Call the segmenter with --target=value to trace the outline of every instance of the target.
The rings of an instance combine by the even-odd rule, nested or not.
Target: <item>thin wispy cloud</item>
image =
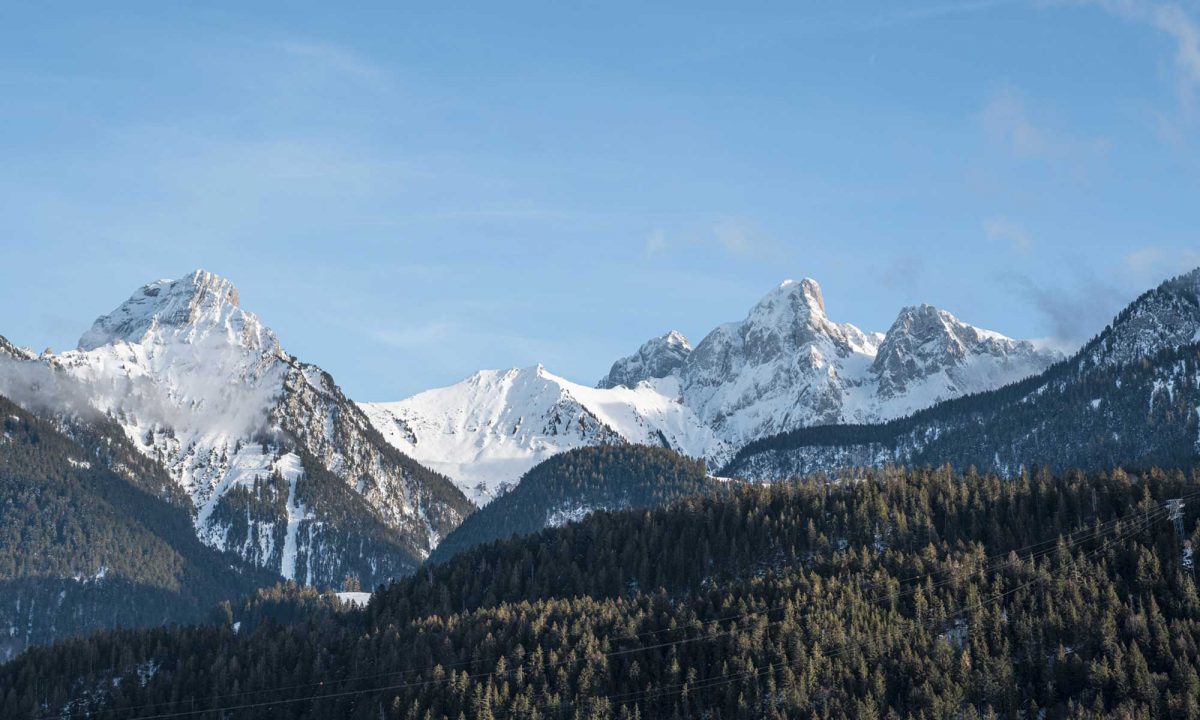
[[[1005,86],[993,93],[980,113],[980,123],[992,141],[1019,159],[1045,161],[1065,166],[1077,172],[1083,172],[1106,154],[1109,144],[1105,139],[1086,139],[1077,137],[1053,126],[1049,120],[1035,114],[1025,97],[1013,87]]]
[[[713,234],[717,243],[729,253],[735,255],[750,255],[764,248],[767,239],[744,223],[734,220],[727,219],[717,222],[713,229]]]
[[[1085,257],[1068,258],[1061,263],[1062,270],[1053,282],[1040,281],[1024,273],[1008,273],[1003,276],[1003,281],[1020,289],[1018,297],[1027,302],[1040,314],[1049,333],[1042,341],[1046,345],[1065,352],[1072,351],[1102,330],[1118,312],[1141,293],[1172,277],[1200,266],[1200,251],[1162,246],[1148,246],[1129,253],[1105,269],[1094,269]]]
[[[1028,232],[1020,225],[1003,216],[995,216],[984,221],[984,231],[989,239],[1003,242],[1009,245],[1012,250],[1023,255],[1028,254],[1033,246],[1033,241]]]
[[[768,257],[776,254],[777,246],[772,237],[751,224],[736,218],[724,218],[716,221],[705,231],[675,235],[670,235],[662,229],[653,230],[645,239],[644,250],[647,257],[657,256],[678,250],[717,250],[734,257]]]
[[[1019,288],[1018,297],[1031,305],[1042,317],[1049,334],[1040,340],[1043,345],[1067,353],[1072,352],[1105,327],[1119,309],[1133,297],[1117,283],[1094,272],[1084,264],[1075,264],[1073,270],[1063,273],[1059,280],[1051,284],[1043,283],[1024,273],[1008,273],[1003,278],[1004,283]]]
[[[655,230],[646,237],[645,244],[645,255],[652,256],[658,255],[666,251],[669,247],[665,232],[661,230]]]
[[[892,289],[903,289],[907,290],[920,287],[924,279],[926,271],[926,261],[919,255],[910,253],[898,256],[874,268],[874,274],[877,280],[885,287]]]
[[[321,68],[371,83],[382,83],[387,80],[388,74],[385,68],[360,54],[330,43],[317,41],[287,40],[275,44],[276,48],[288,55],[311,63]]]
[[[1199,8],[1173,2],[1156,2],[1152,0],[1079,0],[1080,4],[1098,7],[1113,15],[1133,23],[1144,25],[1165,34],[1173,43],[1178,105],[1177,110],[1158,113],[1155,120],[1159,136],[1170,145],[1181,146],[1190,143],[1191,135],[1187,130],[1196,123],[1200,114],[1200,29]]]
[[[1139,287],[1151,287],[1168,278],[1200,267],[1200,251],[1154,246],[1148,246],[1127,254],[1123,261],[1123,268],[1133,284]]]
[[[1152,2],[1145,0],[1085,0],[1123,18],[1146,24],[1168,35],[1175,44],[1175,61],[1185,88],[1192,93],[1200,84],[1200,23],[1185,6],[1175,3]]]

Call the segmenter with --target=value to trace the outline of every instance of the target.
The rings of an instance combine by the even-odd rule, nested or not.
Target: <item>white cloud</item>
[[[1123,260],[1123,268],[1130,282],[1137,286],[1146,288],[1154,286],[1172,276],[1200,267],[1200,251],[1149,246],[1127,254]]]
[[[1147,24],[1169,35],[1176,44],[1176,64],[1182,74],[1184,81],[1190,86],[1200,86],[1200,26],[1184,6],[1174,3],[1151,2],[1146,0],[1094,0],[1097,5],[1118,16]]]
[[[657,229],[647,236],[645,242],[645,253],[647,257],[657,256],[681,248],[705,251],[712,250],[720,250],[732,256],[747,257],[772,255],[776,250],[774,241],[766,234],[760,231],[748,223],[736,218],[723,218],[716,221],[706,230],[681,236],[670,236],[663,230]]]
[[[984,224],[984,229],[989,239],[1007,242],[1013,250],[1021,254],[1027,254],[1032,248],[1033,242],[1027,231],[1020,225],[1004,217],[997,216],[986,220]]]
[[[664,252],[668,249],[668,244],[665,232],[661,230],[656,230],[647,236],[645,243],[645,252],[647,256],[652,256],[660,254]]]
[[[1200,22],[1186,6],[1172,2],[1156,2],[1152,0],[1081,0],[1082,4],[1097,6],[1117,17],[1151,27],[1169,36],[1175,47],[1174,62],[1178,74],[1177,78],[1180,118],[1161,116],[1157,118],[1159,135],[1170,144],[1180,145],[1185,139],[1185,131],[1178,126],[1194,120],[1197,112],[1197,94],[1200,89]]]
[[[986,133],[998,144],[1020,159],[1043,160],[1066,165],[1077,171],[1083,170],[1107,152],[1108,142],[1101,139],[1082,139],[1074,137],[1060,130],[1053,129],[1047,120],[1034,116],[1024,96],[1012,87],[1004,87],[992,94],[980,114],[980,120]]]
[[[356,53],[336,45],[324,42],[290,40],[278,43],[276,47],[288,55],[307,61],[318,67],[340,74],[349,76],[371,83],[381,83],[387,79],[387,71],[381,66]]]

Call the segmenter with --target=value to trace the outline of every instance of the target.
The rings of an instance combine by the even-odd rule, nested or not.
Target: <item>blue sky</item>
[[[219,3],[5,4],[0,15],[0,333],[23,345],[73,347],[82,331],[145,282],[202,267],[229,277],[292,353],[325,367],[357,399],[390,399],[460,379],[477,368],[543,364],[565,376],[590,383],[646,338],[676,327],[696,341],[717,323],[736,319],[784,277],[819,279],[832,318],[884,331],[902,305],[926,301],[1008,335],[1078,343],[1140,291],[1200,260],[1200,3],[1139,0],[1084,2],[934,2],[903,3],[657,4],[607,3],[364,5]]]

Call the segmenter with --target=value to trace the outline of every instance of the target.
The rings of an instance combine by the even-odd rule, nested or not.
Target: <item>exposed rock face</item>
[[[799,282],[786,281],[756,304],[744,321],[719,326],[698,345],[680,375],[684,402],[721,436],[736,445],[755,437],[795,426],[837,422],[846,415],[847,391],[862,384],[864,359],[874,356],[879,339],[877,335],[865,333],[853,325],[833,323],[826,315],[824,299],[818,284],[809,278]]]
[[[473,507],[446,479],[426,470],[385,442],[356,405],[346,399],[328,374],[285,353],[274,333],[253,314],[240,307],[237,289],[226,279],[200,269],[180,280],[149,283],[114,311],[99,318],[81,338],[78,349],[17,364],[0,375],[0,388],[16,399],[39,396],[44,408],[61,416],[76,414],[84,407],[116,420],[141,452],[161,463],[194,502],[197,534],[207,545],[234,551],[254,563],[301,582],[334,586],[351,573],[368,585],[410,572]],[[37,394],[21,384],[38,386]]]
[[[999,374],[1001,380],[1019,379],[1021,373],[1028,374],[1047,365],[1054,355],[1040,351],[1030,342],[1015,340],[962,323],[949,313],[929,305],[904,307],[880,345],[871,369],[877,379],[879,397],[892,398],[904,394],[915,384],[937,375],[943,375],[947,386],[958,389],[957,395],[997,385],[995,381],[986,377],[979,377],[978,373]]]
[[[635,387],[644,380],[664,378],[676,374],[686,362],[692,351],[692,347],[686,338],[677,331],[671,331],[664,335],[650,340],[643,344],[635,354],[618,360],[614,363],[609,373],[596,386],[600,388],[610,388],[618,386]]]
[[[756,440],[739,451],[724,472],[761,480],[856,465],[948,463],[1011,475],[1033,464],[1099,470],[1114,467],[1188,467],[1200,459],[1200,278],[1199,269],[1166,282],[1135,300],[1101,333],[1070,358],[1024,381],[971,397],[934,406],[908,417],[871,427],[804,428]],[[905,309],[881,346],[872,370],[879,375],[881,392],[907,393],[930,378],[944,383],[978,382],[1014,364],[1026,363],[1034,351],[1031,346],[959,325],[939,310],[924,307]]]
[[[812,280],[786,281],[759,301],[742,321],[718,326],[692,350],[682,335],[673,332],[645,343],[635,354],[617,361],[597,389],[582,387],[539,369],[482,372],[455,386],[429,391],[399,402],[363,405],[382,433],[400,449],[449,476],[482,504],[549,455],[571,448],[614,442],[661,444],[721,467],[735,449],[753,440],[800,427],[848,422],[864,423],[902,416],[942,400],[997,387],[1040,372],[1059,356],[959,321],[948,313],[929,306],[906,308],[885,335],[830,320],[820,286]],[[546,422],[555,417],[582,418],[563,427]]]

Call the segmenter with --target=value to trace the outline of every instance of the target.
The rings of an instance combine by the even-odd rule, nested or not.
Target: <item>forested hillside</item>
[[[379,592],[362,613],[307,612],[286,623],[288,603],[276,595],[241,607],[217,625],[106,633],[29,652],[0,670],[0,715],[6,718],[54,717],[407,718],[643,718],[1100,717],[1200,717],[1200,605],[1188,542],[1200,541],[1194,505],[1200,500],[1200,473],[1023,475],[1013,480],[941,470],[871,472],[832,483],[816,478],[691,499],[664,509],[595,513],[580,523],[470,550]],[[1169,498],[1185,499],[1181,538],[1163,505]],[[311,594],[294,602],[319,605]]]
[[[685,458],[668,449],[637,445],[615,445],[583,448],[569,451],[546,460],[529,471],[515,488],[470,516],[440,544],[431,557],[434,562],[441,562],[468,548],[484,543],[532,533],[549,526],[558,526],[580,519],[597,510],[614,510],[662,506],[685,497],[718,491],[725,483],[708,477],[704,462]]]
[[[69,437],[0,396],[0,661],[29,645],[107,627],[195,621],[205,616],[216,602],[252,591],[255,587],[275,582],[275,575],[245,565],[233,556],[211,550],[196,540],[187,499],[155,464],[130,447],[119,429],[97,419],[80,428]]]

